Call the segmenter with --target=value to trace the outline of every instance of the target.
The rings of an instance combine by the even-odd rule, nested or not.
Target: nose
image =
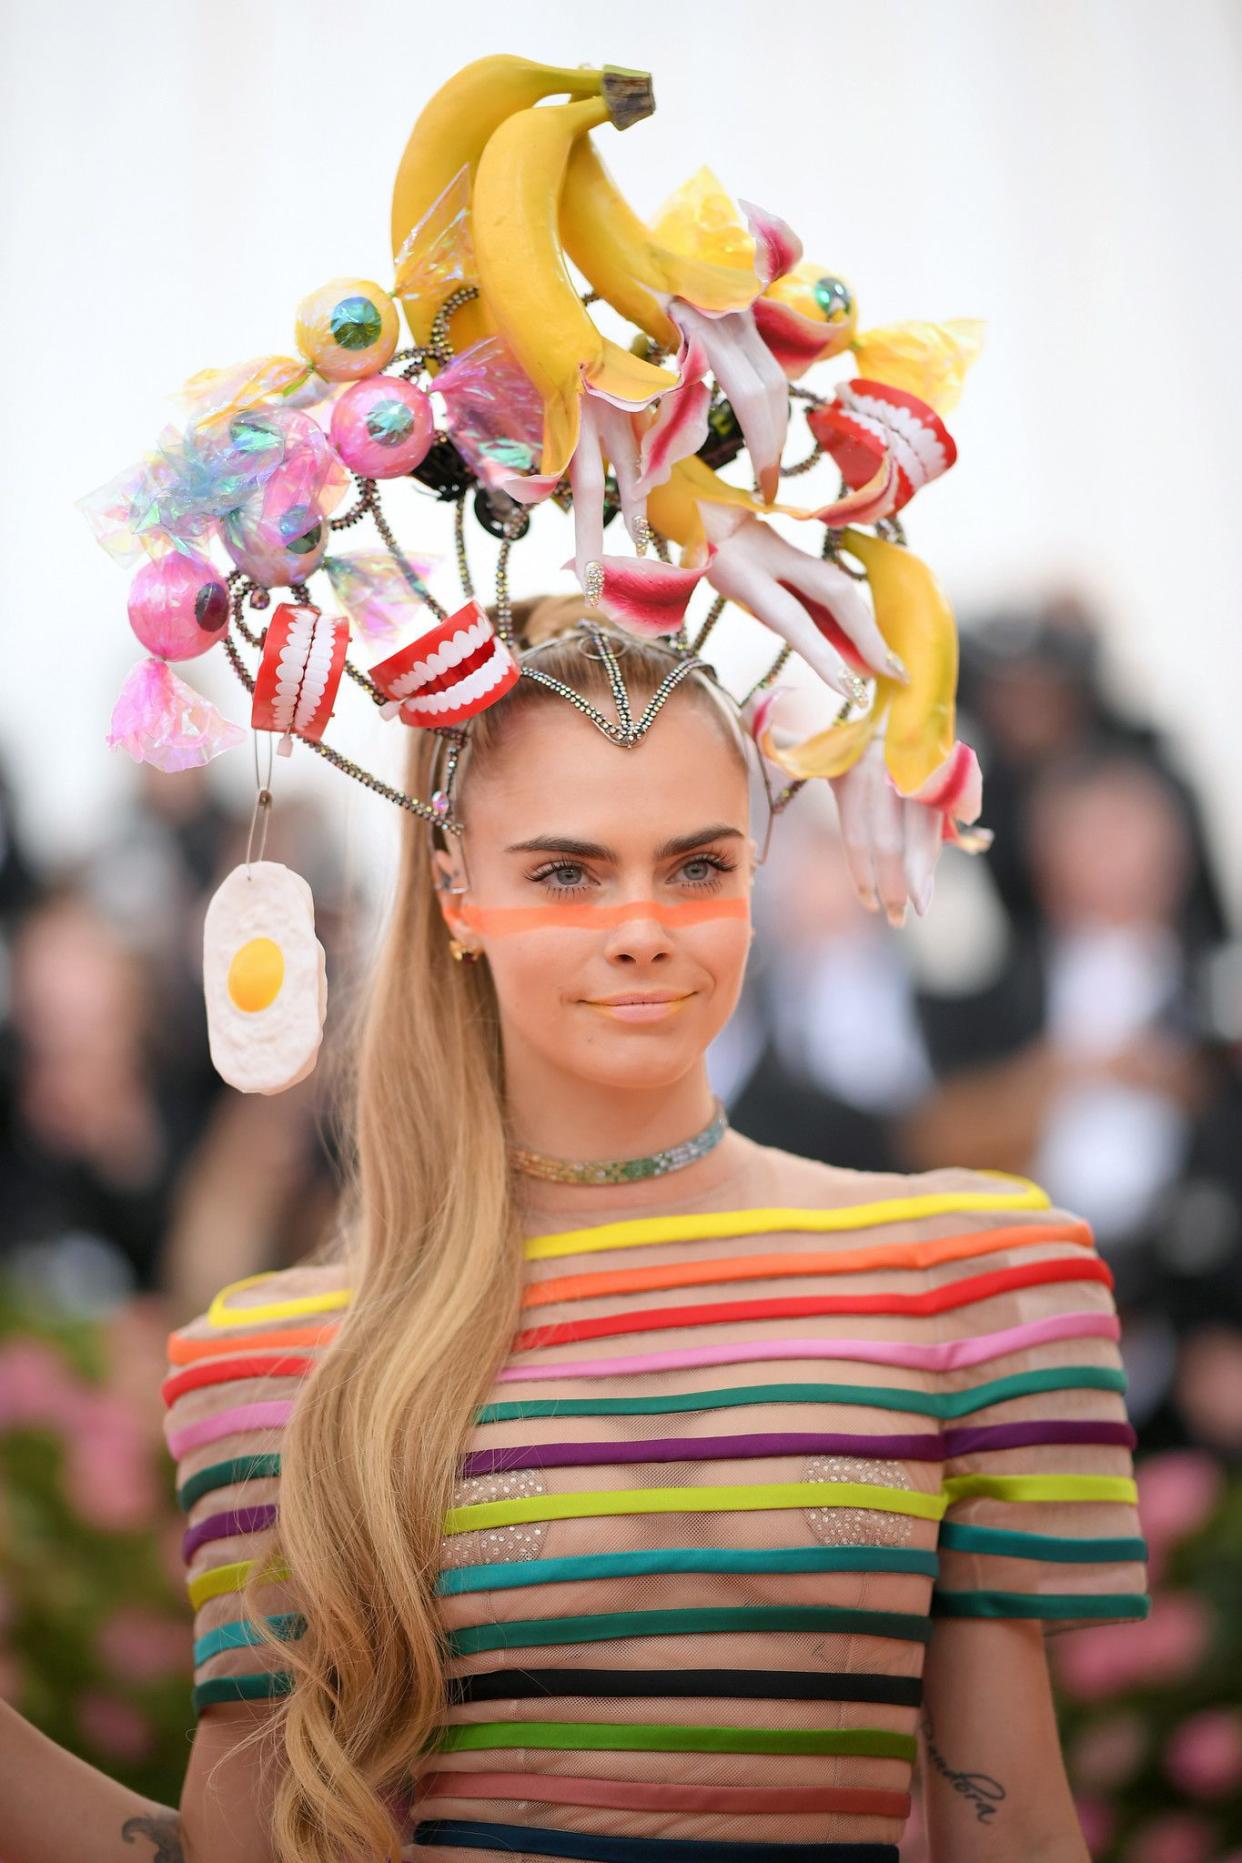
[[[647,899],[635,901],[607,934],[605,949],[608,960],[623,963],[654,963],[671,957],[673,950],[673,936],[658,917],[655,902]]]

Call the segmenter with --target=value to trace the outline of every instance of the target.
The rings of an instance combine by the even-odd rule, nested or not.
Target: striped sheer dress
[[[407,1856],[495,1863],[567,1858],[613,1863],[894,1863],[907,1815],[925,1656],[941,1616],[1039,1619],[1047,1631],[1145,1617],[1149,1602],[1111,1277],[1087,1226],[1028,1180],[956,1167],[909,1175],[870,1175],[803,1159],[730,1131],[708,1157],[663,1178],[600,1188],[526,1180],[523,1323],[473,1425],[443,1537],[437,1596],[453,1649],[442,1736],[412,1782]],[[166,1430],[187,1522],[184,1546],[195,1633],[193,1706],[278,1695],[289,1683],[277,1653],[253,1647],[235,1595],[277,1514],[282,1429],[351,1298],[340,1271],[320,1264],[236,1282],[170,1340]],[[298,1636],[313,1608],[288,1571],[259,1595],[285,1636]]]

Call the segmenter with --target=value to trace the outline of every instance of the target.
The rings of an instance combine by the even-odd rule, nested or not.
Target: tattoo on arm
[[[983,1772],[968,1772],[951,1768],[935,1743],[931,1711],[924,1706],[922,1722],[929,1761],[955,1791],[973,1805],[977,1821],[988,1824],[993,1820],[1001,1802],[1006,1798],[1005,1788],[996,1778]]]
[[[120,1833],[127,1844],[142,1838],[149,1839],[153,1847],[148,1863],[185,1863],[185,1854],[181,1840],[181,1824],[179,1815],[169,1812],[150,1817],[130,1817],[125,1822]]]

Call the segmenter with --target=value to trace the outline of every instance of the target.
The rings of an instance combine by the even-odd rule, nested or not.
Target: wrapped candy
[[[381,711],[386,718],[399,713],[405,723],[430,727],[458,725],[503,697],[517,682],[521,670],[478,603],[472,600],[429,632],[370,669],[372,678],[390,701]]]
[[[330,437],[334,449],[350,470],[372,480],[394,478],[408,473],[423,460],[434,438],[434,416],[426,393],[402,378],[379,375],[352,384],[336,401],[332,411]]]
[[[321,563],[331,537],[327,519],[349,485],[348,473],[315,420],[297,410],[264,407],[237,416],[232,424],[234,434],[251,433],[257,446],[270,444],[274,438],[282,448],[281,459],[256,493],[224,517],[221,529],[224,545],[234,562],[254,581],[264,587],[304,581]]]
[[[165,661],[179,661],[197,657],[219,641],[227,630],[230,612],[229,593],[224,579],[208,560],[194,552],[171,551],[165,556],[146,562],[133,579],[128,598],[128,615],[133,632],[151,654]]]
[[[322,566],[331,581],[337,600],[363,638],[381,644],[408,637],[415,627],[425,623],[426,579],[441,560],[437,558],[404,557],[404,568],[389,551],[375,550],[325,556]]]
[[[443,397],[445,427],[476,477],[488,488],[502,490],[513,475],[531,473],[540,455],[543,431],[543,400],[501,336],[490,336],[458,353],[436,376],[434,392]]]
[[[348,276],[335,278],[304,298],[298,306],[295,325],[297,348],[319,374],[331,380],[357,380],[385,368],[396,349],[399,335],[399,320],[396,306],[387,292],[372,280]]]
[[[349,631],[344,617],[323,615],[315,606],[284,603],[277,605],[267,629],[253,695],[251,722],[254,728],[283,734],[277,748],[280,755],[291,754],[293,734],[318,742],[331,715],[343,674]]]

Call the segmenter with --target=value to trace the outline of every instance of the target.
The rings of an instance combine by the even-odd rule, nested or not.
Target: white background
[[[193,371],[292,348],[292,312],[301,295],[340,273],[391,281],[390,185],[420,105],[461,63],[494,50],[565,64],[612,62],[654,71],[658,114],[623,137],[600,131],[601,151],[635,206],[648,216],[699,163],[792,223],[811,255],[853,283],[864,327],[910,317],[982,316],[988,343],[951,423],[961,460],[909,513],[909,541],[934,564],[960,612],[1071,583],[1099,607],[1114,686],[1173,730],[1206,799],[1236,903],[1242,878],[1242,733],[1237,722],[1242,531],[1236,511],[1242,246],[1242,10],[1235,0],[891,0],[601,4],[398,5],[392,0],[108,0],[6,8],[0,98],[6,442],[0,754],[17,784],[22,821],[47,859],[83,846],[132,780],[133,765],[102,742],[115,692],[138,651],[124,619],[125,574],[101,552],[72,501],[141,456],[174,410],[165,398]],[[394,811],[303,752],[277,772],[284,783],[314,785],[359,859],[385,866]],[[392,769],[397,741],[348,690],[332,732],[344,749]],[[568,532],[548,523],[518,570],[518,593],[564,587]],[[450,595],[451,538],[425,504],[393,497],[392,510],[411,547],[447,551],[440,593]],[[187,670],[233,717],[244,720],[241,691],[223,661]],[[218,779],[243,796],[253,784],[248,749],[217,763]]]

